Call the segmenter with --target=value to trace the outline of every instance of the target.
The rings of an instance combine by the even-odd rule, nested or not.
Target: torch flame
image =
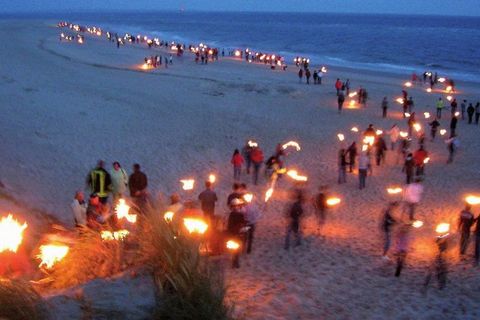
[[[426,157],[423,162],[425,164],[429,163],[430,159],[429,157]]]
[[[379,129],[376,130],[376,135],[382,135],[383,133],[383,131]]]
[[[429,119],[430,117],[430,113],[428,112],[424,112],[424,115],[425,119]]]
[[[287,175],[293,179],[297,181],[307,181],[309,177],[298,175],[298,172],[295,170],[289,170],[288,172],[287,170]]]
[[[408,118],[412,115],[411,114],[407,112],[405,112],[405,117]]]
[[[352,127],[351,130],[353,132],[359,132],[359,129],[356,127]]]
[[[446,81],[446,78],[442,77],[441,76],[438,80],[438,82],[443,83]]]
[[[436,232],[440,234],[445,234],[449,232],[450,225],[447,223],[439,223],[436,228]]]
[[[27,227],[27,222],[22,225],[15,219],[15,221],[10,213],[7,217],[2,217],[0,220],[0,253],[7,250],[13,252],[17,252],[18,247],[20,246],[23,240],[23,232]]]
[[[362,144],[362,151],[364,152],[368,150],[368,145],[364,144],[363,146]]]
[[[414,228],[418,228],[422,227],[424,223],[422,222],[424,221],[416,220],[412,223],[412,225]]]
[[[451,92],[453,90],[452,86],[447,86],[445,91],[447,92]]]
[[[353,92],[349,94],[349,97],[352,98],[356,96],[357,96],[357,92]]]
[[[408,133],[403,131],[400,131],[400,135],[403,139],[404,138],[408,137]]]
[[[188,190],[192,190],[194,187],[195,180],[191,179],[184,179],[179,181],[183,184],[182,189],[188,191]]]
[[[172,222],[173,220],[174,212],[170,211],[168,211],[164,213],[164,218],[166,222]]]
[[[249,145],[247,146],[254,148],[254,147],[258,147],[258,143],[254,141],[250,140],[249,140],[247,144]]]
[[[332,197],[332,198],[327,199],[326,204],[329,206],[334,206],[340,203],[341,201],[341,199],[336,197]]]
[[[69,247],[64,245],[56,245],[50,244],[52,245],[44,245],[40,246],[40,252],[37,256],[37,258],[41,259],[40,267],[44,266],[48,269],[52,268],[54,264],[60,261],[67,255],[69,251]]]
[[[226,244],[227,249],[232,250],[234,251],[239,249],[240,248],[240,244],[233,240],[228,240]]]
[[[265,202],[268,202],[271,197],[272,197],[274,189],[272,188],[274,187],[272,187],[268,189],[265,194]]]
[[[130,232],[127,230],[123,230],[114,231],[113,233],[110,231],[103,231],[101,232],[101,236],[102,240],[109,241],[115,240],[119,241],[120,240],[124,240]]]
[[[418,132],[421,131],[421,127],[422,128],[420,124],[416,123],[415,124],[414,122],[413,127],[417,133]]]
[[[350,100],[349,105],[350,108],[355,108],[356,107],[356,103],[355,100]]]
[[[216,182],[216,176],[214,174],[210,174],[208,180],[209,182],[213,184],[214,183]]]
[[[208,228],[208,224],[204,222],[204,221],[200,219],[190,218],[184,218],[184,224],[190,234],[194,233],[203,234],[205,233]]]
[[[129,214],[130,206],[127,205],[124,199],[119,199],[119,201],[115,208],[116,214],[117,214],[117,218],[120,219],[125,218],[127,221],[131,223],[135,223],[137,219],[137,215],[131,214]]]
[[[397,98],[395,101],[400,104],[403,104],[404,103],[404,99],[402,98]]]
[[[466,197],[465,200],[468,204],[472,205],[476,205],[480,204],[480,197],[472,195],[470,195]]]
[[[426,90],[429,94],[430,92],[431,94],[432,90],[431,88],[427,88]]]
[[[449,95],[449,96],[446,97],[446,98],[448,101],[452,101],[453,99],[453,97]]]
[[[339,140],[340,141],[344,141],[345,138],[343,134],[342,133],[338,133],[340,134],[337,134],[337,136]]]
[[[281,147],[284,149],[284,150],[289,147],[293,147],[296,148],[297,151],[300,151],[301,149],[301,148],[298,142],[294,141],[290,141],[286,143]]]
[[[458,111],[453,114],[457,117],[460,115],[460,111],[459,113]]]
[[[447,130],[445,129],[441,129],[440,131],[440,135],[442,135],[442,136],[446,134]]]
[[[394,187],[390,188],[387,188],[387,192],[390,194],[398,194],[402,192],[402,188],[398,187]]]
[[[412,83],[409,81],[408,81],[404,83],[404,86],[407,87],[412,87]]]
[[[371,146],[374,144],[375,138],[374,136],[365,136],[363,142],[365,144],[367,144]]]
[[[253,199],[253,194],[249,193],[247,193],[243,195],[244,200],[248,203],[251,203]]]

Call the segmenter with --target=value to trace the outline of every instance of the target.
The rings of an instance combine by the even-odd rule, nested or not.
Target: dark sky
[[[480,0],[169,0],[58,0],[1,0],[2,12],[44,12],[53,11],[57,12],[72,11],[102,11],[114,8],[119,10],[123,9],[150,10],[177,10],[183,7],[187,10],[222,11],[287,11],[310,12],[336,12],[414,14],[461,15],[480,16]]]

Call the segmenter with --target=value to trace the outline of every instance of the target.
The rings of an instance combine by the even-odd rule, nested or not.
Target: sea
[[[113,31],[154,36],[166,40],[189,44],[205,43],[217,48],[244,48],[282,55],[292,62],[295,56],[309,57],[312,65],[338,66],[369,70],[402,73],[433,71],[455,79],[480,82],[480,17],[427,16],[415,15],[384,15],[317,13],[201,12],[180,11],[176,12],[151,12],[72,13],[66,14],[63,18],[78,23],[97,26]]]

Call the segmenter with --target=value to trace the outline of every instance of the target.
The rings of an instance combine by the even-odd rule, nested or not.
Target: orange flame
[[[40,246],[40,252],[37,256],[37,258],[41,259],[40,267],[44,266],[48,269],[52,268],[55,264],[61,261],[67,255],[69,251],[69,247],[65,245],[59,245],[52,244],[48,245],[44,245]]]
[[[430,157],[426,157],[423,162],[425,164],[429,163],[430,159]]]
[[[430,113],[428,112],[424,112],[424,115],[425,119],[429,119],[430,117]]]
[[[440,135],[442,135],[442,136],[446,134],[447,130],[445,129],[441,129],[440,131]]]
[[[414,122],[413,127],[416,132],[420,132],[422,128],[420,124],[416,123],[415,124]]]
[[[247,193],[243,195],[243,198],[247,203],[251,203],[253,199],[253,194],[249,193]]]
[[[22,225],[10,214],[6,217],[2,217],[0,220],[0,253],[6,251],[17,252],[18,248],[21,244],[23,240],[23,232],[28,226],[26,222]]]
[[[179,181],[183,184],[182,189],[185,190],[192,190],[194,187],[195,180],[193,179],[184,179]]]
[[[476,205],[480,204],[480,197],[472,195],[470,195],[466,197],[465,200],[468,204],[472,205]]]
[[[175,212],[169,211],[168,211],[164,213],[164,218],[166,222],[171,222],[173,221],[174,213]]]
[[[412,83],[409,81],[408,81],[404,83],[404,86],[407,87],[412,87]]]
[[[353,132],[359,132],[359,129],[356,127],[352,127],[351,130]]]
[[[101,236],[102,240],[108,241],[117,240],[124,240],[130,232],[127,230],[120,230],[112,232],[110,231],[103,231],[101,232]]]
[[[281,147],[284,149],[289,148],[287,147],[292,147],[296,148],[297,151],[300,151],[301,149],[301,148],[298,142],[294,141],[290,141],[286,143]]]
[[[450,226],[448,223],[441,223],[436,226],[436,232],[440,234],[445,234],[449,232]]]
[[[338,133],[340,134],[337,134],[337,136],[339,140],[340,141],[344,141],[345,138],[343,134],[342,133]]]
[[[424,224],[423,221],[417,220],[415,220],[412,224],[413,227],[416,228],[421,228],[423,225]]]
[[[327,199],[326,204],[329,206],[333,206],[338,205],[341,201],[341,199],[336,197],[332,197],[332,198]]]
[[[214,183],[216,182],[216,176],[214,174],[210,174],[208,180],[209,182],[213,184]]]
[[[119,201],[115,208],[116,214],[117,214],[117,218],[120,219],[125,218],[128,222],[132,223],[136,223],[137,219],[137,215],[131,214],[129,214],[130,206],[127,205],[124,199],[119,199]]]
[[[387,192],[390,194],[398,194],[402,192],[402,188],[398,187],[394,187],[390,188],[387,188]]]
[[[404,103],[404,99],[402,98],[397,98],[395,101],[400,104],[403,104]]]
[[[194,233],[203,234],[205,233],[208,228],[208,224],[202,220],[201,219],[189,218],[184,218],[184,224],[190,234]]]
[[[271,197],[272,197],[274,189],[272,188],[274,187],[272,187],[268,189],[265,194],[265,202],[268,202]]]
[[[226,244],[227,249],[234,251],[238,250],[240,248],[240,244],[233,240],[228,240]]]
[[[288,170],[287,173],[288,176],[297,181],[307,181],[309,177],[298,175],[298,172],[295,170]]]

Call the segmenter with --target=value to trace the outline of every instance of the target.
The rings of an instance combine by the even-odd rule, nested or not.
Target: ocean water
[[[167,40],[179,41],[186,44],[203,42],[221,48],[249,48],[280,54],[290,59],[297,55],[310,57],[313,65],[322,64],[401,73],[420,72],[432,70],[453,78],[480,82],[480,17],[409,16],[403,15],[383,15],[307,13],[222,13],[192,12],[125,12],[121,13],[81,14],[70,14],[64,17],[70,21],[103,27],[114,31],[147,34]]]

